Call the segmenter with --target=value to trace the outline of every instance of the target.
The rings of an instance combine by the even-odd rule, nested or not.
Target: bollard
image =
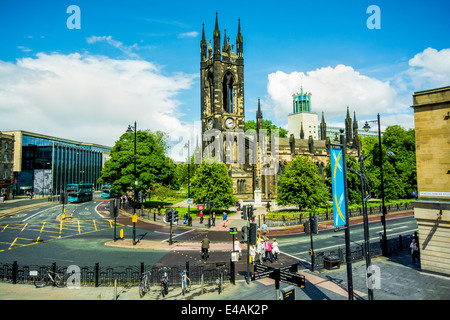
[[[123,239],[124,238],[124,234],[123,229],[120,229],[120,239]]]
[[[95,283],[95,287],[99,287],[99,263],[96,263],[95,266],[94,271]]]
[[[12,280],[13,284],[16,284],[17,282],[18,266],[17,260],[13,262],[12,271]]]

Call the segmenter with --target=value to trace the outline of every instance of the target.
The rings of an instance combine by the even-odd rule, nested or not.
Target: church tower
[[[209,45],[207,48],[207,41],[205,35],[205,28],[203,23],[202,38],[200,44],[201,59],[200,64],[201,111],[202,135],[208,130],[212,129],[216,129],[222,132],[225,138],[227,129],[244,129],[244,70],[243,47],[243,40],[239,19],[236,41],[236,52],[227,35],[225,28],[224,33],[223,45],[221,47],[221,32],[219,26],[217,12],[216,13],[215,27],[213,33],[213,47],[211,47],[211,39],[209,39]]]

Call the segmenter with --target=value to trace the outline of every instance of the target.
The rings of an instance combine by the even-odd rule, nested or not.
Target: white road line
[[[194,229],[190,229],[192,230],[189,230],[183,233],[175,235],[172,236],[172,240],[173,239],[179,236],[183,235],[187,233],[189,233],[193,231],[194,231]],[[161,241],[161,242],[165,242],[169,240],[171,238],[169,237],[170,238]]]
[[[55,207],[51,207],[46,209],[41,211],[40,211],[36,213],[21,221],[22,222],[24,222],[37,215],[42,213],[46,211],[54,208]]]

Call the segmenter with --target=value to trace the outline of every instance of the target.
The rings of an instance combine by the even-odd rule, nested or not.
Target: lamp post
[[[137,244],[136,243],[135,240],[136,236],[135,221],[134,223],[136,216],[136,207],[137,191],[136,186],[137,188],[136,171],[136,150],[137,134],[136,129],[137,131],[137,125],[135,120],[134,126],[133,128],[130,124],[126,132],[128,133],[132,133],[134,128],[134,182],[133,211],[133,245]]]
[[[188,169],[188,201],[190,198],[190,140],[188,140],[184,147],[187,148],[188,152],[188,159],[187,163]],[[190,202],[188,202],[188,217],[190,217]]]
[[[364,127],[363,125],[363,129],[367,132],[370,128],[369,122],[377,122],[378,124],[378,136],[379,142],[380,164],[380,168],[381,186],[382,208],[382,223],[383,227],[382,250],[382,254],[387,257],[387,245],[386,222],[386,213],[384,189],[384,183],[383,160],[382,147],[381,140],[380,119],[380,115],[378,112],[377,116],[377,120],[370,120],[366,121]]]

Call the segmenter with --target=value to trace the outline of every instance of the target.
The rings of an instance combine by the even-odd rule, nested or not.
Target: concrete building
[[[92,183],[97,191],[100,187],[97,182],[105,161],[108,159],[111,148],[106,146],[90,143],[79,142],[67,139],[60,138],[24,131],[4,131],[3,134],[7,135],[14,139],[13,166],[15,184],[13,190],[14,194],[18,195],[33,192],[37,195],[57,194],[66,188],[66,185],[70,183]]]
[[[414,202],[414,213],[418,223],[421,266],[422,270],[450,275],[450,162],[450,86],[413,93],[413,101],[415,129],[418,196],[418,200]]]
[[[288,115],[288,135],[293,134],[295,139],[308,139],[311,135],[313,140],[319,140],[319,128],[318,115],[311,111],[311,93],[303,92],[303,87],[301,87],[301,92],[293,95],[293,113]]]

